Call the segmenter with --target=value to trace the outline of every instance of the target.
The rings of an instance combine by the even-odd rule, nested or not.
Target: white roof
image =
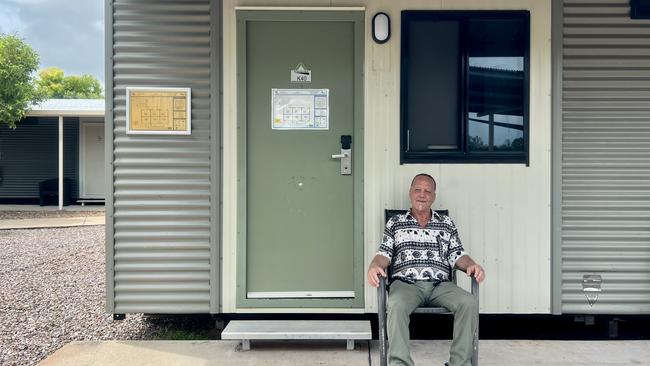
[[[47,99],[32,108],[32,110],[26,115],[31,116],[66,116],[70,117],[79,116],[93,116],[104,117],[105,111],[105,99]]]

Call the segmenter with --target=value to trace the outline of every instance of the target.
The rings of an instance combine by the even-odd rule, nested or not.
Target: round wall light
[[[378,12],[373,16],[372,21],[372,34],[373,38],[376,43],[382,44],[388,41],[390,37],[390,19],[387,13],[382,12]]]

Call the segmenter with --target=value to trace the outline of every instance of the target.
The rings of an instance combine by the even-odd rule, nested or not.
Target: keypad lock
[[[351,166],[352,158],[352,151],[351,147],[352,141],[352,135],[341,135],[341,147],[340,154],[333,154],[331,158],[340,160],[340,175],[352,175],[352,164]]]

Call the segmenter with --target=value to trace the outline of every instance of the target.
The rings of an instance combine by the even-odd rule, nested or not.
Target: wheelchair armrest
[[[475,277],[471,277],[471,293],[475,298],[478,304],[479,294],[479,284]]]
[[[380,275],[379,277],[380,283],[378,289],[378,304],[380,312],[383,310],[385,312],[386,307],[387,293],[387,278]]]
[[[387,305],[386,303],[387,299],[387,278],[379,275],[380,284],[378,288],[378,336],[379,340],[380,362],[380,366],[388,366],[387,356],[388,352],[387,329],[387,315],[386,311]]]

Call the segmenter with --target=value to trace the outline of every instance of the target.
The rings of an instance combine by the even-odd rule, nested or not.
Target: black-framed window
[[[529,140],[528,136],[529,54],[530,17],[527,11],[409,11],[402,11],[401,32],[401,163],[528,163]]]

